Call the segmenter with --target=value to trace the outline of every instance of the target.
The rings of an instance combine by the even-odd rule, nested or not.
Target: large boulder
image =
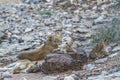
[[[47,55],[45,58],[45,62],[43,62],[43,64],[41,66],[41,71],[44,73],[50,74],[53,73],[57,73],[66,71],[71,70],[80,70],[83,66],[83,65],[88,63],[88,59],[87,55],[85,51],[80,49],[75,49],[77,50],[76,54],[75,52],[69,52],[65,54],[61,51],[57,51],[52,54]]]
[[[76,60],[72,58],[69,54],[50,54],[46,56],[45,61],[45,63],[44,61],[41,67],[42,72],[48,74],[53,73],[57,73],[66,71],[71,70],[76,70],[81,69],[82,65],[81,61],[80,60]]]

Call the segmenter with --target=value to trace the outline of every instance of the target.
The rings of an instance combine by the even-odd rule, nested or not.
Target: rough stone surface
[[[43,73],[50,73],[48,74],[53,73],[55,73],[62,72],[70,70],[76,70],[81,69],[82,65],[80,60],[74,60],[70,55],[66,54],[49,54],[51,55],[47,55],[44,63],[43,63],[41,68]]]

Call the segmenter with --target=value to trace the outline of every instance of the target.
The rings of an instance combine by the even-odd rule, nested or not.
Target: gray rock
[[[57,80],[57,77],[55,76],[46,76],[41,79],[43,80]]]
[[[114,53],[108,56],[108,58],[111,58],[118,55],[119,53],[120,52],[115,52],[117,53]]]
[[[45,20],[44,24],[47,26],[55,26],[56,24],[54,21],[50,20]]]
[[[95,65],[93,64],[87,64],[85,68],[85,70],[90,71],[94,69],[95,67]]]
[[[74,60],[70,55],[66,54],[62,54],[64,53],[60,54],[50,54],[46,56],[45,61],[42,65],[41,68],[42,72],[45,73],[49,74],[53,73],[57,73],[62,72],[69,70],[76,70],[81,69],[82,65],[80,60]]]
[[[27,3],[28,4],[32,3],[37,4],[41,1],[45,1],[43,0],[22,0],[23,3]]]
[[[82,8],[84,9],[88,9],[90,6],[86,4],[82,4]]]
[[[32,28],[27,28],[26,27],[25,32],[29,32],[33,30]]]
[[[5,56],[3,55],[7,54],[7,51],[4,49],[0,48],[0,56]]]
[[[0,78],[1,77],[5,78],[12,77],[12,73],[11,73],[7,71],[5,72],[0,73],[1,74]]]
[[[93,21],[96,23],[103,23],[103,21],[105,17],[106,16],[102,15],[100,16],[96,19]]]
[[[74,74],[67,76],[63,79],[66,80],[79,80],[79,77]]]
[[[4,24],[0,26],[0,33],[2,31],[3,32],[9,28],[9,26],[5,24]]]
[[[63,79],[66,80],[76,80],[71,76],[67,76]]]
[[[0,32],[0,37],[1,39],[4,35],[4,33],[2,32]]]
[[[100,64],[105,63],[106,60],[107,62],[108,58],[108,57],[100,59],[99,59],[95,61],[96,64]]]
[[[105,3],[108,3],[110,1],[108,0],[97,0],[97,5],[101,5]]]
[[[116,52],[120,51],[120,46],[117,46],[113,48],[112,51],[112,52]]]
[[[28,34],[23,36],[22,35],[22,40],[27,41],[33,41],[34,37],[32,35]]]
[[[20,31],[17,29],[15,29],[11,32],[15,34],[20,34]]]

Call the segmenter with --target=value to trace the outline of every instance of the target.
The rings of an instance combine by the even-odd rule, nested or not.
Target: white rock
[[[1,26],[5,23],[3,21],[1,22],[0,20],[0,26]]]
[[[96,5],[91,9],[96,10],[97,10],[97,6]]]
[[[32,28],[27,28],[26,27],[25,32],[29,32],[32,31]]]
[[[67,76],[63,79],[66,80],[76,80],[71,76]]]
[[[94,62],[97,64],[103,63],[108,60],[107,56],[106,58],[99,59]]]
[[[53,76],[46,76],[41,79],[43,80],[57,80],[57,77]]]
[[[87,65],[86,65],[85,69],[88,71],[90,71],[94,69],[95,67],[95,65],[93,64],[89,64]]]
[[[120,51],[120,46],[117,46],[112,49],[113,52]]]
[[[91,30],[86,28],[81,28],[77,29],[79,32],[83,33],[87,33],[91,32]]]
[[[93,21],[96,23],[102,23],[105,17],[106,16],[102,15]]]
[[[7,53],[5,49],[0,48],[0,56],[3,56]]]
[[[7,71],[6,72],[2,72],[0,73],[0,77],[4,77],[5,78],[13,76],[11,75],[13,74]]]
[[[16,30],[12,31],[12,33],[17,34],[21,33],[20,32],[18,29],[14,29]]]
[[[118,55],[120,53],[115,52],[117,53],[114,53],[108,56],[109,57],[111,58]]]
[[[77,15],[81,12],[79,10],[75,10],[74,13],[74,14],[78,14]]]
[[[100,5],[109,1],[110,0],[97,0],[97,5]]]
[[[82,4],[82,6],[85,10],[86,9],[90,6],[86,4]]]
[[[29,80],[27,79],[24,77],[23,77],[19,80]]]

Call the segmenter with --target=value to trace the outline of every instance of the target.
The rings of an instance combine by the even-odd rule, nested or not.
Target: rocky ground
[[[0,56],[1,58],[7,56],[17,55],[17,53],[23,50],[33,49],[40,45],[44,43],[45,39],[44,35],[45,36],[51,34],[57,31],[61,31],[63,35],[64,36],[68,35],[74,39],[73,47],[76,48],[78,43],[81,44],[83,49],[88,53],[89,53],[92,48],[91,46],[92,34],[95,32],[93,31],[102,27],[109,27],[120,24],[116,21],[120,20],[120,5],[114,0],[107,0],[101,1],[103,0],[97,0],[97,4],[94,0],[90,0],[90,2],[83,1],[81,0],[78,5],[79,6],[75,6],[67,8],[66,7],[62,8],[61,5],[64,5],[69,6],[66,4],[60,3],[58,7],[58,5],[55,5],[50,2],[45,2],[41,0],[21,0],[23,1],[15,0],[1,0],[0,3]],[[120,49],[119,44],[111,48],[112,54],[119,53],[114,56],[115,57],[110,57],[110,56],[99,61],[96,61],[95,64],[90,63],[88,70],[73,71],[69,71],[65,73],[48,75],[49,76],[39,72],[40,73],[20,74],[15,74],[11,80],[55,80],[59,78],[73,74],[78,77],[79,77],[79,80],[83,79],[84,80],[96,80],[100,78],[102,78],[99,80],[105,80],[103,79],[110,80],[119,80],[120,78],[119,73],[120,75],[119,52]],[[6,79],[4,80],[9,80],[10,78]],[[56,3],[57,4],[57,0]]]

